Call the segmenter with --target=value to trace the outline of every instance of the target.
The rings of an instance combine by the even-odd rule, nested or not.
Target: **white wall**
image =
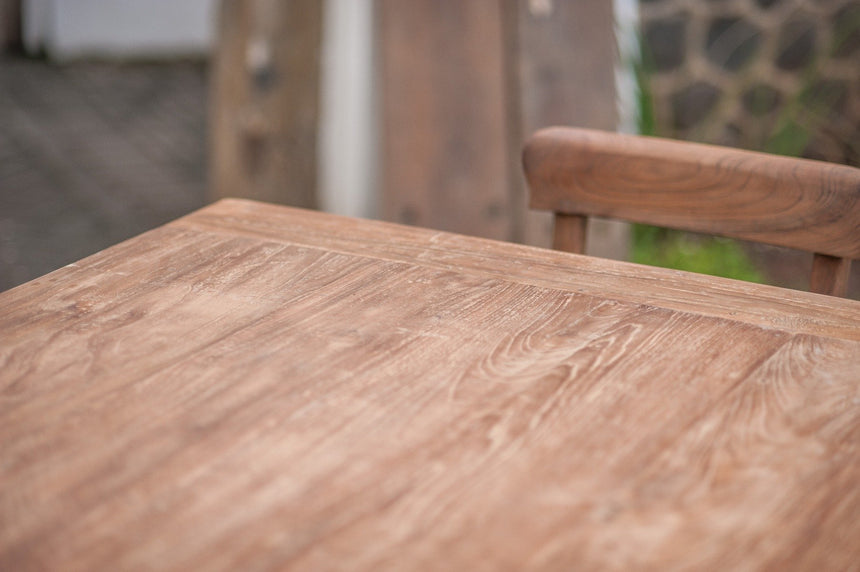
[[[215,12],[218,0],[23,0],[23,30],[25,47],[32,53],[44,49],[51,58],[59,60],[93,56],[101,58],[166,57],[206,54],[213,40]]]
[[[373,0],[325,0],[322,56],[321,115],[319,146],[320,168],[318,175],[321,203],[324,210],[346,215],[373,218],[377,216],[376,173],[377,146],[376,115],[374,106],[373,25]]]
[[[617,65],[615,74],[618,111],[618,131],[626,133],[637,133],[639,124],[638,93],[638,88],[633,65],[640,56],[637,32],[639,16],[639,0],[614,0],[615,29],[616,37],[619,48],[619,61]]]

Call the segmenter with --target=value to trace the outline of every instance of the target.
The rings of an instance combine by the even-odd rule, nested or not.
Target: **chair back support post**
[[[852,259],[815,253],[810,279],[810,291],[812,292],[842,297],[846,297]]]
[[[553,243],[553,249],[579,254],[584,254],[586,241],[588,217],[570,214],[559,213],[554,216]]]

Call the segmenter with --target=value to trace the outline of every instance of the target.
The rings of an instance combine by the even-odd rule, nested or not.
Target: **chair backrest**
[[[701,144],[575,128],[555,127],[538,131],[527,142],[522,159],[530,190],[530,208],[554,211],[556,220],[553,248],[580,253],[584,251],[587,216],[598,216],[789,247],[815,253],[810,291],[845,296],[851,259],[860,258],[860,168]]]

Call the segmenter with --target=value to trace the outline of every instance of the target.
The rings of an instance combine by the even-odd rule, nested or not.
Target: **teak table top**
[[[149,569],[542,569],[717,566],[727,569],[847,569],[860,563],[860,302],[418,229],[228,199],[0,295],[0,569],[114,570]]]

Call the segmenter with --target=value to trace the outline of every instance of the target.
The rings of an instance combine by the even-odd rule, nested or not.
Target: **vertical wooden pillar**
[[[852,261],[850,258],[841,258],[815,253],[813,259],[813,263],[810,280],[810,291],[827,295],[843,297],[847,296],[848,285]]]
[[[381,66],[381,88],[383,216],[393,221],[506,240],[510,235],[510,201],[508,183],[505,95],[501,4],[497,1],[473,0],[381,0],[378,6]]]
[[[390,220],[465,233],[550,246],[552,223],[550,215],[529,211],[519,154],[526,137],[540,127],[559,124],[616,130],[615,66],[617,58],[612,3],[583,0],[500,0],[494,1],[378,0],[381,73],[383,215]],[[602,221],[589,225],[589,236],[598,235],[588,248],[606,256],[606,242],[615,243],[609,255],[625,257],[627,249],[625,228],[608,230]],[[615,241],[607,241],[607,234],[616,234]]]
[[[211,147],[210,186],[213,199],[234,196],[312,208],[316,206],[316,160],[322,3],[318,0],[222,0],[219,17],[219,34],[213,65],[210,135]]]
[[[11,48],[19,46],[21,42],[21,22],[22,0],[0,0],[0,54]]]
[[[519,121],[513,119],[511,147],[517,150],[511,160],[520,165],[519,154],[525,138],[538,129],[552,125],[567,125],[615,131],[617,126],[615,76],[618,54],[614,32],[613,2],[609,1],[569,0],[503,0],[506,10],[515,14],[509,17],[508,36],[516,37],[516,51],[509,59],[509,72],[516,78],[513,89],[519,88],[518,96],[521,113]],[[516,212],[522,216],[522,240],[531,244],[549,247],[551,234],[551,218],[550,214],[529,212],[524,179],[520,176],[515,180]],[[593,220],[588,229],[587,252],[617,258],[626,258],[628,233],[624,225]]]

